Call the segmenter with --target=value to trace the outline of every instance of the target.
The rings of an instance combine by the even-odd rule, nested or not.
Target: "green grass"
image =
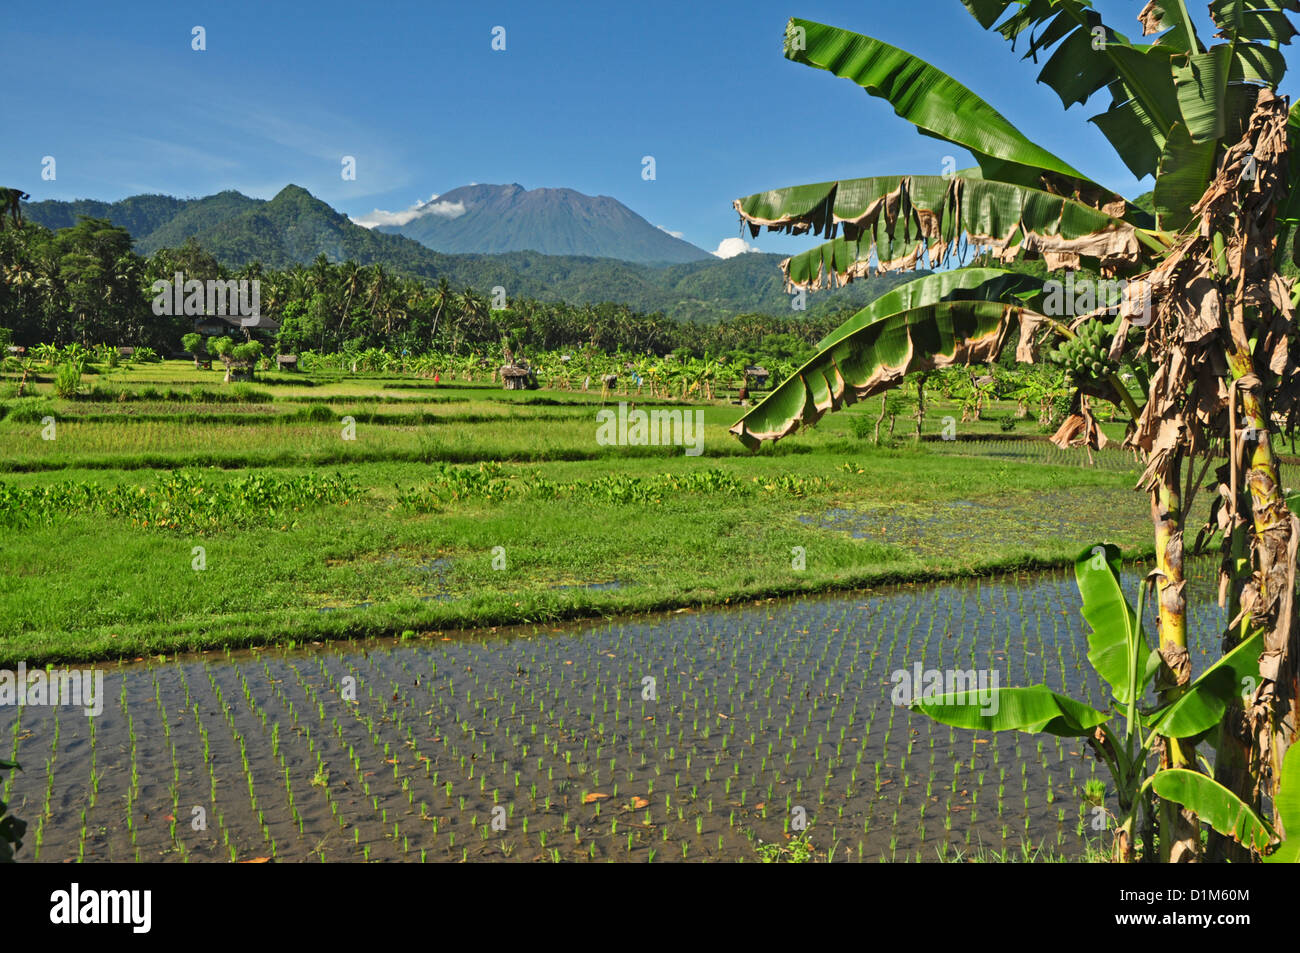
[[[1080,455],[1036,443],[1002,445],[999,457],[980,444],[911,443],[911,421],[898,421],[896,445],[879,448],[849,435],[854,414],[875,415],[871,402],[828,418],[817,428],[750,455],[725,431],[740,411],[723,403],[705,405],[704,455],[687,458],[680,447],[607,447],[595,441],[599,395],[562,391],[509,393],[484,385],[434,387],[423,380],[320,378],[283,374],[253,386],[273,392],[272,403],[51,401],[59,420],[55,440],[42,440],[42,422],[0,421],[0,484],[27,496],[91,483],[146,495],[172,470],[203,467],[190,475],[217,496],[254,474],[285,481],[306,473],[341,478],[356,492],[332,503],[254,501],[257,518],[161,523],[144,508],[60,504],[7,526],[0,558],[0,664],[124,657],[213,647],[547,621],[691,606],[1061,564],[1102,538],[1137,556],[1150,552],[1149,512],[1125,456],[1111,451],[1095,469]],[[219,386],[219,374],[168,361],[105,373],[98,380],[122,388]],[[498,490],[430,491],[443,462],[475,467],[481,461],[503,461]],[[993,407],[988,421],[958,425],[958,433],[995,433],[1008,407]],[[925,427],[936,434],[950,409],[937,403]],[[1039,430],[1033,421],[1018,421],[1016,434],[1026,440]],[[355,418],[356,440],[341,438],[344,416]],[[206,569],[193,569],[195,546],[204,547]],[[610,492],[611,481],[634,484],[637,492]]]

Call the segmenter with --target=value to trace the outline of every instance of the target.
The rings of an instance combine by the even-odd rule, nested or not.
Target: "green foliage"
[[[1116,785],[1125,840],[1132,845],[1138,813],[1155,816],[1151,793],[1186,806],[1221,833],[1261,853],[1274,838],[1271,827],[1233,793],[1204,775],[1184,769],[1165,769],[1150,773],[1150,756],[1160,738],[1197,739],[1218,727],[1229,702],[1240,695],[1243,678],[1256,668],[1263,635],[1255,633],[1209,668],[1172,702],[1153,709],[1140,709],[1141,698],[1159,666],[1158,655],[1151,650],[1141,626],[1142,603],[1135,612],[1128,604],[1120,586],[1120,555],[1116,546],[1092,546],[1077,557],[1074,571],[1083,603],[1082,612],[1090,627],[1088,659],[1122,706],[1123,727],[1116,726],[1110,713],[1099,711],[1041,686],[992,689],[991,698],[971,699],[965,692],[912,700],[914,708],[947,725],[993,731],[1013,730],[1082,737],[1109,769]]]
[[[76,363],[70,361],[59,365],[56,372],[54,386],[54,391],[57,396],[64,399],[71,399],[76,397],[81,383],[82,367]]]
[[[242,403],[270,403],[273,399],[273,395],[266,391],[259,390],[246,382],[239,382],[231,385],[227,400]]]
[[[266,203],[231,191],[197,200],[177,200],[162,196],[137,196],[119,203],[43,201],[27,204],[25,211],[34,232],[73,227],[76,214],[92,215],[128,229],[139,251],[152,256],[144,263],[138,322],[167,326],[170,336],[155,331],[155,345],[177,340],[190,321],[153,316],[144,305],[152,297],[147,284],[156,278],[171,281],[176,270],[199,280],[229,276],[230,271],[266,273],[263,278],[277,284],[273,271],[297,273],[327,255],[326,268],[342,272],[349,261],[369,280],[378,268],[391,271],[386,280],[402,290],[414,284],[425,288],[445,279],[458,299],[469,288],[481,297],[499,284],[523,301],[594,308],[617,301],[628,311],[665,316],[674,321],[711,323],[745,312],[802,319],[860,307],[900,280],[893,275],[809,298],[807,312],[794,314],[775,267],[780,255],[747,254],[724,260],[713,258],[665,266],[591,257],[518,252],[496,255],[448,255],[431,250],[410,239],[360,227],[298,187],[290,186]],[[308,303],[323,287],[299,287],[300,294],[279,297],[291,326],[285,333],[286,352],[321,345],[320,332],[331,333],[354,315],[344,313],[348,297],[336,280],[322,304],[335,314],[331,322],[317,322]],[[411,317],[428,331],[437,303],[427,302]],[[438,325],[452,335],[456,325],[444,311]],[[407,346],[428,344],[428,335],[411,334]],[[50,332],[32,334],[24,327],[24,339],[51,338]],[[359,317],[368,320],[372,315],[358,308]],[[499,338],[499,331],[479,339]],[[0,321],[6,314],[0,299]]]
[[[499,463],[486,463],[475,466],[436,465],[434,475],[426,485],[400,490],[397,505],[415,512],[432,512],[450,504],[471,501],[501,502],[522,497],[619,504],[658,505],[671,496],[685,494],[716,494],[726,496],[747,496],[762,493],[782,494],[797,498],[826,487],[828,482],[821,478],[784,475],[746,481],[716,467],[673,475],[668,473],[649,476],[608,475],[590,480],[554,481],[509,473]]]
[[[815,858],[815,849],[810,840],[810,831],[792,838],[786,844],[774,843],[765,843],[757,846],[756,851],[762,863],[809,863]]]
[[[0,526],[51,525],[68,516],[87,513],[128,520],[137,526],[186,532],[205,532],[218,529],[260,526],[280,527],[294,524],[297,513],[309,507],[330,504],[346,504],[360,492],[352,480],[339,474],[328,476],[309,473],[285,477],[257,473],[225,481],[183,471],[161,475],[152,485],[101,485],[96,482],[69,481],[26,487],[0,482]]]
[[[854,437],[860,440],[867,440],[873,438],[875,431],[875,424],[874,420],[864,414],[855,414],[849,418],[849,425],[850,431]]]
[[[18,400],[8,407],[8,412],[3,414],[5,420],[15,423],[30,424],[39,423],[47,416],[58,419],[59,415],[55,409],[53,404],[48,398],[40,397],[26,397]]]
[[[255,341],[250,341],[235,346],[229,351],[230,355],[234,360],[245,363],[254,363],[261,357],[263,349],[261,342]]]

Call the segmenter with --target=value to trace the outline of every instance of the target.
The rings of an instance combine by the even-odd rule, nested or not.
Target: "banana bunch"
[[[1086,323],[1079,328],[1074,338],[1064,341],[1059,347],[1049,352],[1049,359],[1064,366],[1076,384],[1099,382],[1118,369],[1118,364],[1109,358],[1110,336],[1101,321],[1094,320]]]

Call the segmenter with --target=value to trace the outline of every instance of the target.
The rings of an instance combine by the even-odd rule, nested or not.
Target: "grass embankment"
[[[1062,563],[1093,542],[1109,539],[1136,556],[1150,552],[1149,512],[1123,456],[1110,453],[1096,469],[1042,444],[966,449],[949,444],[876,448],[852,435],[854,418],[876,416],[869,404],[829,418],[817,428],[750,456],[725,431],[739,411],[724,404],[705,404],[704,455],[686,457],[681,447],[603,447],[595,441],[600,395],[560,391],[511,393],[479,385],[433,388],[430,381],[299,379],[287,374],[253,385],[247,403],[155,399],[149,388],[219,387],[219,375],[176,362],[101,375],[96,383],[127,394],[117,401],[47,401],[56,416],[55,440],[42,439],[43,420],[12,399],[0,424],[0,488],[9,500],[0,557],[0,664],[126,657],[201,648],[507,624],[681,607]],[[997,432],[1013,408],[999,405],[979,424],[959,424],[958,433]],[[925,430],[936,433],[955,408],[934,405]],[[220,468],[190,472],[179,482],[169,471],[198,466]],[[356,440],[344,440],[344,416],[353,418]],[[1015,433],[1037,434],[1037,424],[1019,420]]]

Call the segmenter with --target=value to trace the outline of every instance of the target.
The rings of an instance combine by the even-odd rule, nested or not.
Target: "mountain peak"
[[[400,213],[375,213],[378,219],[399,224],[379,224],[378,230],[411,238],[438,252],[496,254],[517,251],[534,251],[544,254],[611,258],[640,263],[678,263],[709,260],[709,253],[660,229],[610,196],[590,196],[566,187],[524,188],[520,183],[504,185],[476,184],[458,187]]]
[[[309,191],[295,184],[290,183],[285,186],[270,200],[271,202],[290,201],[299,201],[303,199],[318,201]]]

